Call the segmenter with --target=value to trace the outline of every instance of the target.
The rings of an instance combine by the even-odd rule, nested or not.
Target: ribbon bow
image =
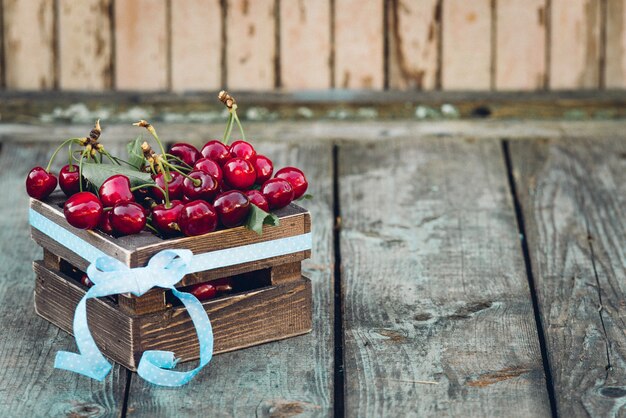
[[[140,376],[151,383],[164,386],[180,386],[188,382],[211,360],[213,351],[213,334],[209,319],[201,303],[191,294],[179,291],[174,287],[185,275],[193,256],[191,250],[164,250],[153,256],[149,261],[146,267],[132,268],[109,256],[100,257],[87,268],[88,277],[94,284],[80,301],[76,309],[73,324],[74,335],[80,354],[62,351],[58,352],[55,361],[55,367],[75,372],[102,381],[109,372],[112,367],[99,350],[88,328],[86,310],[86,299],[130,292],[138,297],[154,287],[171,289],[173,295],[180,299],[190,316],[198,335],[200,351],[200,363],[197,368],[186,372],[172,371],[178,361],[172,352],[159,350],[145,351],[140,360],[137,371]]]

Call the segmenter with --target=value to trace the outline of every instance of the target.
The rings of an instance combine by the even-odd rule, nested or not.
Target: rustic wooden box
[[[194,284],[234,276],[234,292],[202,303],[212,323],[214,335],[214,353],[221,353],[306,333],[311,331],[312,299],[310,281],[301,275],[301,261],[310,257],[310,249],[186,275],[175,287],[180,288]],[[140,297],[129,294],[87,300],[88,323],[95,341],[105,355],[131,370],[135,370],[143,352],[147,350],[171,350],[182,362],[199,358],[197,337],[192,323],[183,306],[164,289],[155,288]],[[243,227],[227,229],[196,237],[183,237],[164,240],[145,231],[137,235],[115,238],[98,231],[86,231],[73,228],[66,222],[62,212],[63,195],[57,192],[44,202],[31,199],[30,206],[32,212],[43,216],[130,267],[144,266],[151,256],[165,249],[187,248],[198,254],[310,233],[310,215],[306,210],[294,204],[274,212],[280,219],[280,226],[265,226],[261,236]],[[44,250],[44,260],[32,263],[37,279],[35,290],[35,309],[38,314],[71,334],[75,307],[88,289],[80,283],[80,278],[90,262],[35,227],[31,227],[31,236]]]

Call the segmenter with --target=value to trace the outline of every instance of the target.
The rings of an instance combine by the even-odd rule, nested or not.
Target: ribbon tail
[[[174,368],[178,360],[174,358],[174,354],[168,351],[152,350],[144,352],[142,356],[138,367],[137,372],[142,378],[156,385],[172,387],[182,386],[188,382],[205,366],[210,362],[213,352],[213,334],[211,324],[207,314],[202,305],[195,296],[172,288],[172,293],[179,298],[186,308],[189,315],[196,330],[199,341],[200,357],[200,364],[194,369],[189,371],[183,372],[168,370]]]
[[[81,300],[77,306],[74,317],[73,325],[74,335],[80,354],[63,351],[57,352],[54,367],[78,373],[102,381],[113,367],[100,352],[88,328],[86,310],[86,300],[92,296],[89,291]]]

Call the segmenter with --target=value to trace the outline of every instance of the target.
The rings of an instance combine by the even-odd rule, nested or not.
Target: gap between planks
[[[343,308],[342,304],[343,296],[342,288],[340,235],[341,229],[341,215],[339,181],[339,145],[334,144],[332,149],[333,189],[333,208],[334,220],[333,243],[335,260],[334,261],[334,340],[335,347],[334,358],[334,402],[333,407],[335,417],[341,417],[345,416],[345,384],[344,361],[344,351]]]
[[[537,294],[537,289],[534,277],[527,240],[526,228],[523,214],[513,175],[511,158],[508,139],[501,140],[503,157],[505,164],[510,194],[513,202],[520,239],[524,262],[532,303],[534,317],[536,325],[542,360],[546,382],[546,387],[548,395],[552,417],[557,418],[556,398],[552,372],[548,358],[547,346],[543,323],[541,319]]]

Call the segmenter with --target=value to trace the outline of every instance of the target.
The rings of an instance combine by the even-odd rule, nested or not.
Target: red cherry
[[[184,177],[176,172],[170,172],[171,180],[168,184],[168,188],[169,198],[171,200],[181,199],[183,197],[184,191],[183,185]],[[164,173],[158,173],[154,178],[156,185],[165,190],[165,178]],[[156,200],[160,202],[164,200],[165,198],[163,194],[159,189],[155,188],[151,188],[151,192],[153,196]]]
[[[268,202],[270,209],[278,209],[288,205],[293,199],[293,189],[290,183],[286,180],[278,178],[274,178],[263,184],[260,191],[264,195]]]
[[[202,157],[201,153],[192,145],[187,143],[175,143],[170,149],[169,153],[179,158],[185,163],[190,166],[194,165],[196,161]]]
[[[134,202],[120,202],[115,205],[111,211],[111,224],[116,233],[122,235],[130,235],[138,233],[142,231],[146,224],[146,217],[142,206]]]
[[[87,287],[92,287],[93,285],[87,274],[83,274],[80,281],[81,283],[82,284]]]
[[[130,189],[130,181],[128,177],[118,174],[119,175],[114,175],[105,180],[100,187],[98,192],[101,201],[104,207],[113,207],[115,204],[123,202],[132,202],[135,200],[132,192]]]
[[[194,164],[194,169],[203,171],[207,173],[216,179],[219,184],[221,185],[223,181],[223,177],[222,170],[219,164],[213,160],[206,158],[201,158]]]
[[[237,140],[231,144],[230,149],[231,156],[234,158],[241,158],[248,161],[253,162],[256,158],[256,152],[252,145],[245,141],[241,140]]]
[[[232,227],[240,225],[243,223],[250,209],[250,201],[246,195],[240,191],[236,190],[231,190],[221,194],[215,199],[214,206],[218,214],[220,222],[227,227]]]
[[[54,174],[47,172],[43,167],[34,167],[29,173],[26,180],[26,189],[29,196],[41,200],[46,198],[53,192],[57,185],[57,178]]]
[[[114,232],[113,227],[111,224],[111,212],[112,211],[108,210],[107,211],[103,211],[98,225],[98,229],[105,233],[110,234],[108,235],[113,235]]]
[[[271,160],[265,156],[261,155],[257,155],[256,159],[253,164],[257,176],[256,180],[256,184],[262,184],[266,181],[270,179],[273,172],[273,164]]]
[[[224,180],[232,187],[238,189],[246,189],[253,185],[256,180],[256,173],[251,163],[241,158],[233,158],[224,164],[223,169]]]
[[[177,225],[178,218],[184,206],[182,202],[177,200],[175,200],[170,202],[171,204],[170,208],[166,208],[164,203],[152,208],[152,221],[159,231],[166,235],[171,235],[179,232]]]
[[[64,215],[69,224],[77,228],[84,229],[93,229],[99,224],[103,209],[102,203],[100,201],[97,196],[90,192],[80,192],[69,197],[64,206]]]
[[[188,174],[189,178],[184,178],[184,195],[190,199],[196,200],[194,199],[212,200],[219,191],[219,184],[215,178],[203,171],[199,170],[194,170]],[[200,184],[196,185],[192,179],[199,180]]]
[[[59,185],[62,190],[68,197],[80,191],[80,178],[78,168],[76,165],[66,165],[61,168],[59,175]]]
[[[211,140],[205,144],[200,153],[205,157],[215,161],[221,166],[228,161],[231,157],[230,152],[230,148],[225,144],[220,141],[216,140]]]
[[[211,204],[203,200],[195,200],[186,204],[185,204],[178,218],[178,224],[181,230],[185,235],[190,236],[202,235],[215,230],[217,225],[217,213]]]
[[[194,285],[189,289],[189,293],[193,294],[198,300],[203,301],[214,298],[217,294],[217,287],[210,283],[200,283],[195,285]]]
[[[308,183],[304,174],[301,170],[295,167],[286,167],[281,169],[275,174],[275,178],[281,178],[287,180],[292,186],[294,193],[293,200],[300,198],[306,191],[308,187]]]
[[[246,195],[249,199],[251,204],[255,205],[266,212],[269,212],[269,206],[267,200],[263,194],[258,190],[249,190],[245,192]]]

